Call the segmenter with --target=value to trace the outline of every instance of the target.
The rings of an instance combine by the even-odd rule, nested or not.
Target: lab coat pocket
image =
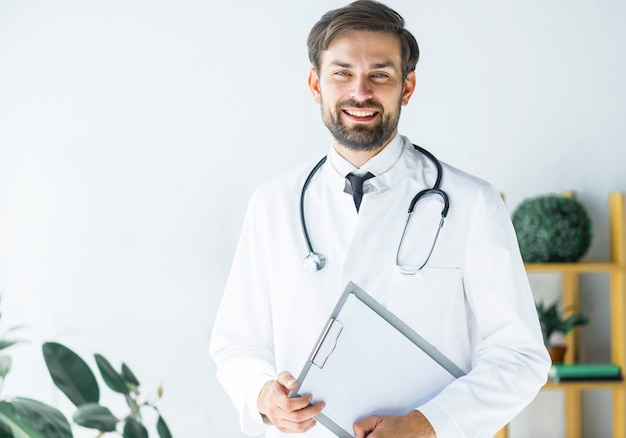
[[[396,270],[393,275],[391,295],[388,309],[429,342],[439,348],[451,345],[451,338],[455,324],[463,324],[464,303],[460,268],[438,268],[428,267],[421,270],[416,275],[405,275]]]

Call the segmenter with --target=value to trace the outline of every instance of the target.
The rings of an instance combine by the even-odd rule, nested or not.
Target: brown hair
[[[403,64],[403,75],[405,79],[409,72],[414,70],[419,57],[419,48],[416,40],[412,34],[404,28],[405,21],[397,12],[383,4],[373,0],[357,0],[347,6],[327,12],[321,18],[312,28],[307,39],[308,53],[309,58],[314,68],[319,71],[320,53],[327,49],[335,38],[346,31],[369,31],[386,32],[396,35],[400,42]]]

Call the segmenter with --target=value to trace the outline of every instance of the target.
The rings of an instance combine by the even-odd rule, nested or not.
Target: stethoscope
[[[425,155],[433,162],[437,169],[437,177],[432,188],[422,190],[414,196],[409,206],[407,216],[396,255],[396,267],[403,275],[413,275],[420,271],[427,263],[432,254],[449,209],[449,200],[447,194],[440,188],[442,175],[442,166],[438,159],[431,153],[425,149],[414,144],[414,148]],[[424,197],[432,194],[439,195],[443,201],[443,208],[441,212],[441,218],[431,247],[427,257],[423,264],[419,267],[400,264],[399,259],[400,253],[411,216],[418,201]],[[303,234],[308,250],[308,255],[304,258],[303,265],[304,269],[308,272],[314,272],[319,271],[324,268],[327,262],[326,256],[321,253],[314,251],[309,236],[305,218],[304,207],[305,195],[309,184],[313,177],[327,160],[327,156],[324,156],[313,168],[307,177],[303,185],[300,200],[300,217]]]

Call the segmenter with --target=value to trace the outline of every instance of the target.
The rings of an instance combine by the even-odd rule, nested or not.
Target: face
[[[381,149],[396,135],[401,106],[407,104],[415,86],[415,74],[411,71],[403,81],[402,74],[402,62],[400,44],[395,35],[382,32],[360,31],[349,31],[336,38],[321,56],[319,70],[312,69],[309,76],[309,85],[316,102],[320,104],[323,121],[339,146],[358,151],[375,151]]]

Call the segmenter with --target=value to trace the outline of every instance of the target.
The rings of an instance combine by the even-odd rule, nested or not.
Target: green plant
[[[122,364],[121,371],[117,372],[106,358],[99,354],[94,355],[97,366],[104,382],[111,390],[124,396],[130,411],[121,418],[116,417],[109,409],[100,404],[100,389],[95,376],[85,361],[74,352],[60,343],[46,342],[42,347],[44,358],[49,372],[55,385],[64,393],[77,408],[72,417],[73,421],[80,426],[98,430],[97,438],[109,432],[114,432],[125,438],[148,438],[148,432],[143,422],[142,411],[146,409],[154,410],[157,417],[156,430],[160,438],[173,438],[156,405],[156,401],[162,397],[162,389],[158,388],[156,396],[153,400],[140,400],[139,382],[135,375],[126,364]],[[70,423],[58,409],[33,399],[21,397],[0,397],[0,438],[73,438]],[[0,356],[0,395],[6,378],[12,367],[12,358],[2,352]],[[5,337],[18,328],[11,328],[0,339],[0,350],[4,350],[16,344],[24,341]]]
[[[27,342],[23,340],[12,338],[12,333],[22,327],[12,327],[5,331],[0,339],[0,385],[0,437],[5,438],[72,438],[71,426],[66,418],[58,409],[33,399],[22,397],[7,397],[2,395],[2,390],[7,377],[12,368],[12,358],[4,350],[17,344]]]
[[[586,252],[591,244],[592,234],[591,221],[583,205],[574,196],[550,195],[544,195],[522,201],[512,215],[512,220],[516,233],[523,261],[536,263],[549,262],[573,262],[579,260]]]
[[[590,320],[588,316],[582,313],[568,313],[566,308],[562,313],[559,307],[559,301],[545,307],[544,303],[537,303],[536,307],[541,327],[544,343],[547,346],[551,345],[550,340],[553,334],[558,333],[565,335],[572,331],[577,326],[582,325],[586,325]]]
[[[122,438],[148,438],[148,432],[142,421],[142,409],[153,409],[158,417],[156,427],[159,438],[171,438],[172,436],[156,405],[156,400],[162,396],[162,389],[158,388],[155,400],[140,400],[139,382],[135,375],[127,365],[123,363],[120,372],[116,371],[107,359],[98,353],[94,355],[97,366],[105,384],[113,391],[122,395],[131,411],[119,419],[106,407],[99,404],[100,389],[94,374],[84,360],[71,350],[63,345],[55,342],[45,342],[42,348],[47,367],[54,383],[69,399],[77,408],[72,418],[74,422],[84,427],[99,430],[100,436],[107,432],[115,432],[121,429]]]

